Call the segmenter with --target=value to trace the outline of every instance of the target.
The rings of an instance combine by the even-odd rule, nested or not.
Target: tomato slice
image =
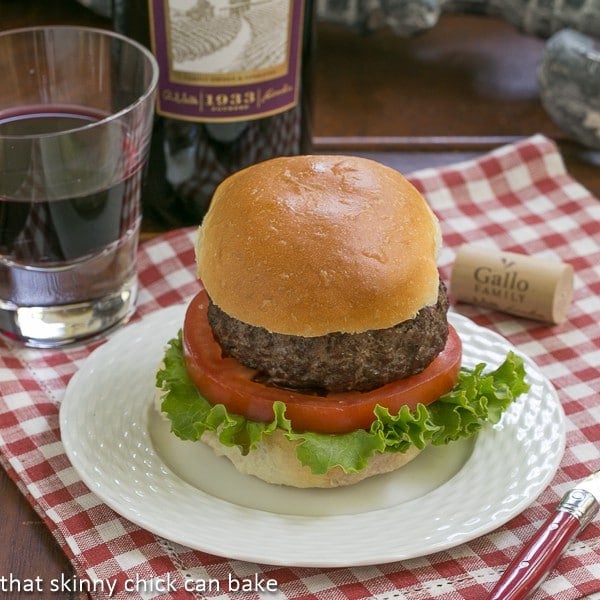
[[[325,396],[316,396],[270,386],[253,381],[256,371],[246,367],[232,357],[223,357],[221,347],[215,339],[207,319],[208,297],[203,289],[192,300],[187,309],[183,329],[183,346],[187,370],[193,382],[202,395],[212,404],[223,404],[230,413],[240,415],[257,422],[270,422],[273,418],[273,403],[280,400],[286,404],[286,417],[291,421],[293,430],[298,432],[309,431],[324,433],[344,433],[360,429],[368,429],[375,419],[374,410],[377,404],[388,409],[391,414],[397,414],[404,404],[413,410],[419,402],[426,405],[436,400],[454,386],[460,369],[462,350],[460,338],[454,328],[450,325],[448,340],[445,348],[422,373],[389,383],[367,392],[356,391],[331,393]]]

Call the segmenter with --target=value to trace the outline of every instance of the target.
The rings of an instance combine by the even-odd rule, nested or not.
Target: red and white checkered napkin
[[[463,304],[455,308],[477,322],[501,333],[536,362],[558,390],[567,416],[567,449],[557,475],[536,502],[502,528],[451,550],[403,562],[358,568],[315,569],[274,567],[227,560],[173,544],[137,527],[108,508],[80,480],[65,455],[59,436],[58,407],[70,377],[100,342],[82,348],[59,351],[36,351],[0,344],[0,447],[2,463],[69,555],[80,577],[117,581],[116,598],[190,598],[181,588],[185,575],[205,581],[255,575],[278,580],[278,593],[266,597],[293,599],[348,599],[375,598],[379,600],[472,599],[483,598],[511,557],[526,542],[572,484],[600,465],[600,202],[568,175],[554,143],[539,135],[517,144],[505,146],[477,160],[414,174],[412,180],[423,191],[442,222],[445,248],[441,256],[441,274],[447,282],[456,249],[464,242],[485,239],[503,249],[571,262],[576,272],[574,300],[566,323],[554,327]],[[140,251],[141,296],[136,320],[160,308],[189,298],[197,289],[194,274],[193,231],[175,231],[144,245]],[[600,521],[596,520],[584,530],[543,586],[537,597],[570,600],[600,589]],[[122,588],[126,579],[172,583],[177,592],[165,593],[128,593]],[[219,591],[196,597],[259,598],[259,593],[226,593],[224,584]],[[95,598],[108,598],[108,593],[97,592]]]

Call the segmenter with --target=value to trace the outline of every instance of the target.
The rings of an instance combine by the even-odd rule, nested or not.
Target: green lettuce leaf
[[[428,445],[440,445],[473,436],[487,424],[496,424],[504,412],[517,397],[528,390],[522,358],[510,351],[501,365],[494,370],[486,372],[486,365],[482,362],[472,369],[462,369],[454,388],[435,402],[427,406],[420,404],[412,411],[405,406],[394,416],[385,407],[377,406],[374,412],[376,417],[369,430],[359,430],[344,434],[297,433],[292,430],[290,421],[285,417],[285,403],[275,402],[273,408],[273,420],[269,423],[254,422],[239,415],[230,414],[222,404],[211,405],[198,391],[190,379],[184,364],[181,333],[168,343],[162,365],[156,376],[156,385],[164,392],[161,409],[170,420],[172,432],[183,440],[198,441],[205,431],[216,432],[221,443],[227,446],[238,446],[243,453],[251,452],[262,439],[278,428],[283,430],[290,441],[297,441],[296,454],[301,463],[310,467],[314,474],[325,473],[334,466],[339,466],[347,473],[357,472],[365,467],[370,456],[377,452],[405,452],[413,446],[421,449]]]

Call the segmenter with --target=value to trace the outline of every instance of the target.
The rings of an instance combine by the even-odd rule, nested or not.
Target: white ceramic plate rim
[[[481,360],[495,366],[511,348],[524,358],[531,390],[512,405],[498,426],[486,428],[477,435],[470,456],[454,476],[423,496],[395,505],[354,514],[334,514],[305,516],[255,509],[212,496],[186,482],[168,467],[154,447],[149,431],[149,408],[153,394],[154,374],[167,341],[181,327],[185,306],[179,305],[155,312],[121,330],[89,356],[68,385],[60,411],[60,429],[65,450],[79,476],[107,505],[135,524],[178,544],[228,558],[288,566],[325,567],[379,564],[417,557],[454,547],[500,527],[531,504],[549,483],[560,463],[565,443],[564,415],[555,389],[530,358],[519,352],[501,336],[479,326],[459,314],[448,314],[463,340],[464,365],[472,366]],[[246,476],[237,474],[242,495]]]

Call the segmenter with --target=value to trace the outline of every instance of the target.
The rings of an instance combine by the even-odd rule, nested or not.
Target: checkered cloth
[[[567,416],[567,448],[559,470],[549,486],[529,508],[499,529],[453,549],[406,561],[367,567],[317,569],[269,566],[230,560],[185,548],[138,528],[109,509],[81,482],[64,453],[58,428],[58,408],[70,378],[100,341],[85,347],[56,351],[31,350],[0,343],[0,446],[2,463],[68,554],[79,576],[117,581],[116,598],[174,599],[194,597],[181,589],[184,577],[223,582],[218,592],[197,593],[195,597],[308,599],[451,600],[484,598],[512,557],[527,542],[573,483],[600,465],[600,202],[567,174],[555,144],[540,135],[502,148],[474,161],[417,172],[410,178],[425,194],[442,223],[445,244],[440,263],[442,276],[447,282],[457,247],[466,241],[487,240],[506,250],[534,254],[571,263],[575,270],[575,293],[567,323],[551,326],[474,306],[458,305],[454,309],[501,334],[534,359],[557,389]],[[141,289],[136,321],[163,307],[188,299],[198,289],[194,277],[193,231],[177,230],[141,246],[139,257]],[[572,600],[600,589],[600,519],[595,520],[580,534],[535,597],[541,599]],[[225,592],[229,573],[236,577],[258,576],[278,580],[278,591],[270,595]],[[126,579],[170,583],[178,592],[129,594],[121,588]],[[94,598],[108,598],[108,593],[97,592]]]

